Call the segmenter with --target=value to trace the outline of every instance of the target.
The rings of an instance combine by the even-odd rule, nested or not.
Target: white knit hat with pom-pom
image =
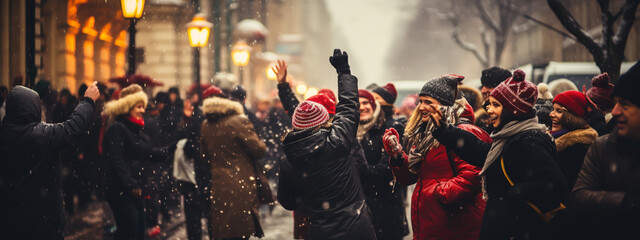
[[[553,99],[553,97],[551,93],[547,84],[545,83],[539,83],[537,87],[538,89],[538,99]]]

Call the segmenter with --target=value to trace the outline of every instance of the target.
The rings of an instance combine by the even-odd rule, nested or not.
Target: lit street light
[[[194,48],[193,54],[194,70],[194,83],[196,87],[196,92],[198,95],[198,102],[200,103],[202,100],[202,91],[200,83],[200,48],[206,46],[208,41],[211,30],[214,25],[210,22],[206,21],[206,18],[204,14],[196,14],[192,20],[186,25],[188,30],[188,35],[190,46]]]
[[[267,79],[272,80],[277,80],[277,76],[275,72],[273,71],[272,66],[268,66],[270,67],[267,67],[266,72]]]
[[[135,74],[135,37],[136,31],[135,26],[137,21],[142,15],[144,7],[144,0],[121,0],[121,5],[123,17],[130,20],[129,28],[128,31],[129,35],[128,56],[128,64],[127,75]]]
[[[243,79],[244,75],[243,73],[244,67],[248,65],[250,57],[250,55],[251,47],[247,45],[245,41],[241,40],[239,40],[233,47],[231,52],[232,58],[234,65],[238,66],[239,68],[239,81],[242,86],[244,84]]]

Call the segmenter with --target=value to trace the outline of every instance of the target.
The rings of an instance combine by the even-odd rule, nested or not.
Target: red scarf
[[[128,120],[133,123],[141,127],[144,127],[144,119],[142,118],[137,118],[130,116],[129,116]]]

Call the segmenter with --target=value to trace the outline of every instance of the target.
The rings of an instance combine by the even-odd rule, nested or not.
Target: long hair
[[[588,127],[588,124],[585,119],[574,114],[568,111],[565,111],[562,115],[562,116],[559,120],[560,123],[562,127],[563,128],[567,130],[572,131],[578,129],[583,129]]]

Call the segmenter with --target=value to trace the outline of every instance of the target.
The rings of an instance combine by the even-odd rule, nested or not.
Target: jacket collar
[[[326,129],[306,129],[299,131],[293,131],[286,135],[283,141],[283,148],[289,162],[293,165],[302,165],[322,154],[324,151],[326,142],[326,138],[330,131]]]
[[[555,140],[557,151],[562,151],[574,145],[578,144],[582,144],[589,145],[598,137],[598,133],[594,129],[589,127],[585,129],[579,129],[571,131],[561,136]]]

